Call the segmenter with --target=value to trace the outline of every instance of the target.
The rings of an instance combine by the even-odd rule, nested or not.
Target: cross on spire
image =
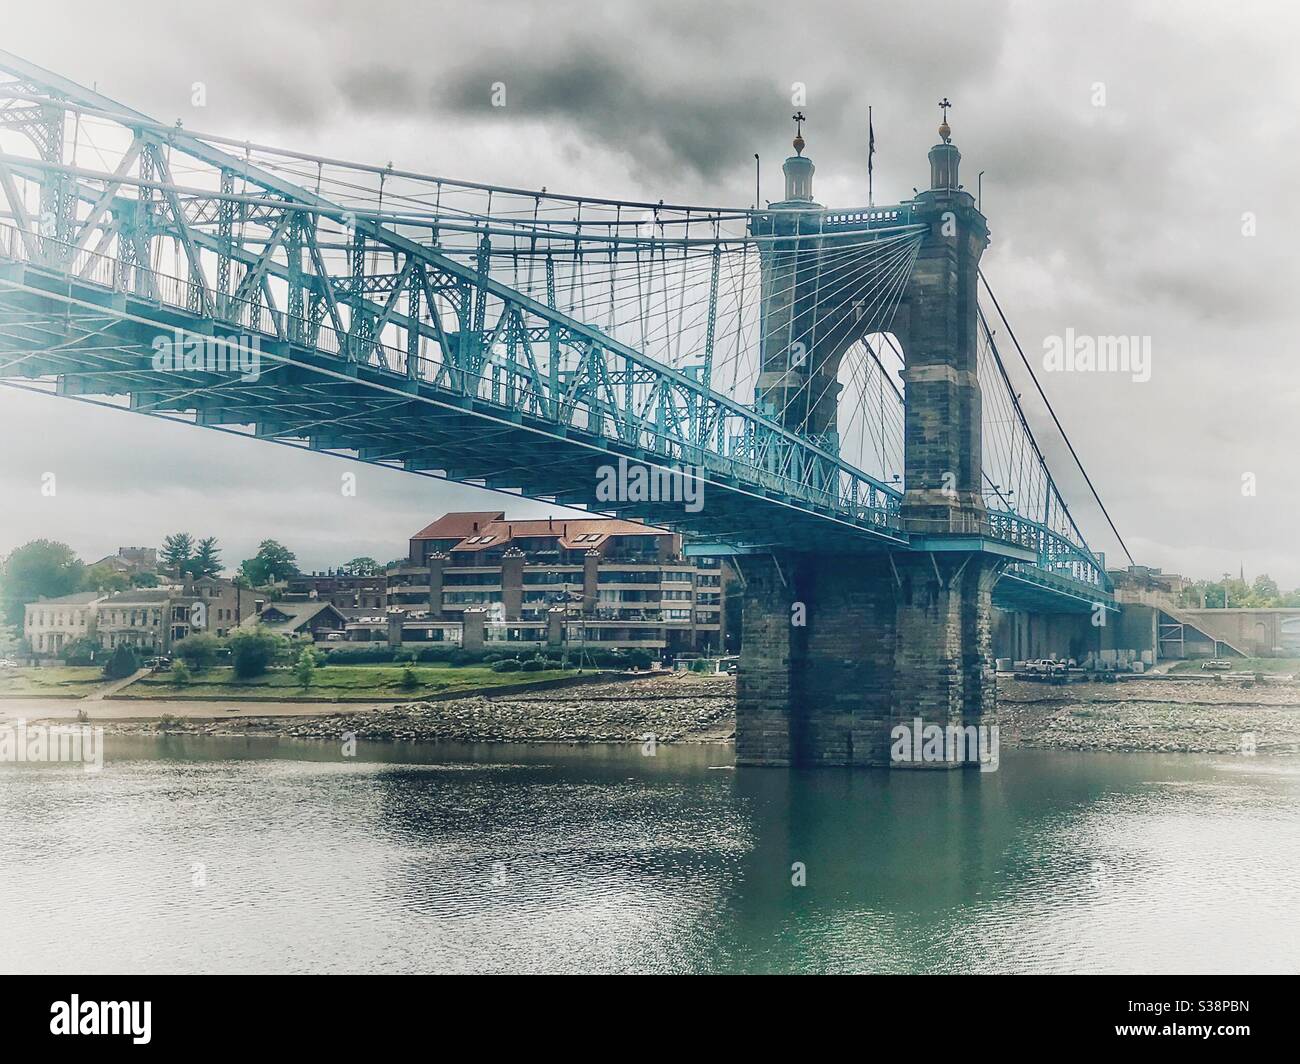
[[[943,121],[947,122],[947,110],[952,106],[946,95],[938,104],[943,111]]]
[[[793,145],[798,155],[802,155],[802,151],[805,145],[801,130],[802,122],[807,120],[801,109],[799,110],[791,117],[796,123],[796,135],[793,141]]]
[[[951,132],[947,119],[947,111],[952,105],[946,95],[939,103],[943,113],[941,124],[938,131],[944,143],[949,143]]]

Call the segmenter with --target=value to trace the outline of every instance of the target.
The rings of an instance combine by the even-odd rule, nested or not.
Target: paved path
[[[105,684],[90,694],[84,696],[80,701],[89,702],[103,700],[106,696],[117,692],[144,676],[149,675],[151,669],[142,667],[126,677]]]

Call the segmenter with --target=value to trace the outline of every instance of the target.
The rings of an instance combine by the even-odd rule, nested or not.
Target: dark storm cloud
[[[426,68],[427,88],[421,91],[408,75],[390,66],[347,71],[333,85],[345,104],[365,113],[412,106],[418,97],[440,119],[499,123],[545,123],[560,135],[571,134],[587,146],[629,155],[642,175],[710,179],[748,165],[754,150],[787,145],[794,83],[807,87],[810,128],[826,147],[847,134],[855,143],[864,137],[867,103],[900,107],[920,94],[929,110],[942,92],[956,93],[988,72],[999,61],[998,27],[1005,16],[1005,4],[963,5],[956,12],[934,3],[916,4],[882,19],[879,9],[828,3],[803,4],[787,18],[751,5],[689,3],[615,6],[620,18],[593,17],[587,5],[548,6],[544,24],[536,24],[537,6],[523,2],[492,5],[492,26],[513,29],[508,48],[490,33],[477,48],[452,50]],[[505,85],[506,107],[493,106],[494,85]]]
[[[780,86],[751,73],[721,84],[705,86],[646,81],[641,71],[608,55],[579,49],[557,57],[540,57],[521,66],[490,60],[450,75],[444,85],[430,94],[435,106],[449,113],[490,120],[503,111],[514,121],[549,121],[569,128],[589,145],[630,155],[641,171],[652,177],[684,171],[706,180],[748,158],[770,124],[772,112],[783,94]],[[508,69],[506,108],[492,107],[493,70]]]

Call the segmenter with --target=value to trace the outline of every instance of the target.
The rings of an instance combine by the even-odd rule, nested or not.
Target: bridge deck
[[[69,398],[104,403],[125,396],[128,410],[289,444],[418,473],[620,515],[683,532],[698,540],[695,553],[792,549],[850,553],[896,550],[968,549],[999,554],[1011,560],[995,588],[995,602],[1003,608],[1060,611],[1090,609],[1094,601],[1114,606],[1109,590],[1034,564],[1035,550],[985,535],[966,542],[908,534],[897,515],[848,518],[831,507],[814,509],[777,488],[747,482],[704,457],[699,510],[692,512],[682,499],[614,502],[597,498],[598,470],[622,459],[662,466],[662,457],[606,437],[558,427],[515,408],[427,382],[384,367],[350,361],[335,354],[262,334],[260,374],[255,382],[234,375],[154,369],[154,340],[161,334],[221,335],[227,325],[184,309],[10,258],[0,266],[0,329],[13,351],[32,348],[36,332],[44,332],[43,350],[26,356],[7,372]]]

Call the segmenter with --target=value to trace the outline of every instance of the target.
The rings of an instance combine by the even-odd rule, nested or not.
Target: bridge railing
[[[1097,558],[1083,547],[1041,523],[1007,511],[991,510],[983,514],[960,513],[941,519],[928,519],[909,516],[902,519],[902,530],[912,535],[934,535],[939,534],[980,536],[1032,550],[1037,556],[1037,562],[1032,566],[1024,562],[1012,562],[1010,569],[1038,578],[1034,570],[1064,580],[1096,589],[1099,593],[1108,595],[1112,589],[1104,568]]]

